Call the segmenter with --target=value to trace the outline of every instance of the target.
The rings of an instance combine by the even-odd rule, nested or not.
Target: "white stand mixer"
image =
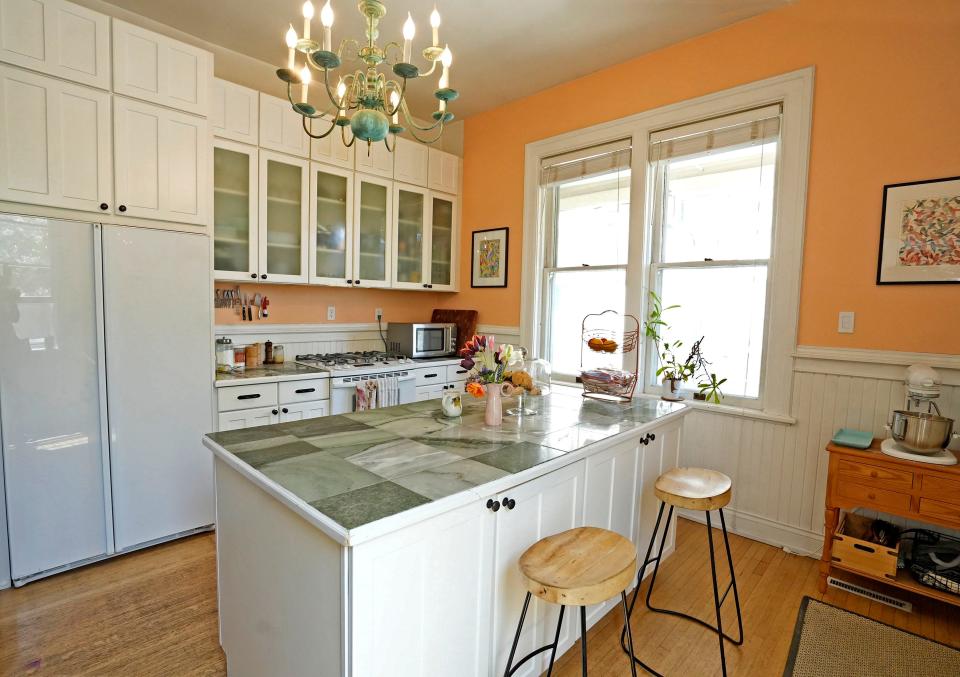
[[[958,463],[957,457],[945,448],[957,434],[952,432],[953,420],[942,416],[935,401],[941,393],[941,381],[936,371],[928,365],[911,365],[907,370],[905,382],[908,409],[892,411],[892,417],[886,428],[891,436],[881,442],[881,451],[886,455],[909,460],[941,465],[954,465]],[[925,402],[926,412],[921,411]]]

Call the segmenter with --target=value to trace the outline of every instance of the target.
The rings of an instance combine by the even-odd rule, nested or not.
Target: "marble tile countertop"
[[[337,537],[349,543],[351,530],[468,491],[473,498],[484,485],[520,473],[619,434],[652,424],[668,416],[683,414],[685,405],[644,398],[622,405],[584,399],[576,389],[557,389],[545,398],[540,415],[519,417],[504,416],[502,427],[490,428],[483,421],[484,403],[465,396],[463,416],[449,419],[441,413],[439,400],[419,402],[382,409],[208,434],[203,442],[223,460],[312,519],[311,509],[329,519],[317,521],[331,526]]]
[[[220,387],[234,385],[249,385],[274,381],[289,380],[296,380],[310,378],[320,378],[329,376],[329,371],[297,363],[291,360],[278,365],[268,364],[254,368],[248,368],[243,371],[226,373],[217,372],[215,386]]]

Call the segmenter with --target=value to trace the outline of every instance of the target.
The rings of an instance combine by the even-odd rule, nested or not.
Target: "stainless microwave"
[[[397,352],[412,358],[420,358],[452,356],[456,354],[457,340],[457,326],[453,323],[392,323],[388,324],[387,341],[391,351]]]

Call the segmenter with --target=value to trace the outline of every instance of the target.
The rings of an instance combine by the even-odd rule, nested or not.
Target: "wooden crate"
[[[854,537],[845,532],[850,530],[851,521],[867,519],[854,514],[844,514],[833,537],[832,557],[833,561],[841,564],[846,568],[861,572],[870,576],[891,579],[895,579],[897,575],[897,564],[899,552],[899,543],[893,548],[884,546]]]

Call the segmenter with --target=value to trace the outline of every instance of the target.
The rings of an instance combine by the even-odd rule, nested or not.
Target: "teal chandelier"
[[[312,139],[326,138],[339,127],[343,143],[349,147],[359,139],[370,144],[382,141],[391,153],[395,146],[395,135],[408,129],[399,123],[401,114],[412,136],[423,143],[433,143],[441,137],[445,124],[455,117],[447,108],[447,103],[457,98],[458,92],[450,87],[450,70],[452,55],[449,48],[439,44],[440,17],[435,7],[431,14],[432,44],[421,52],[430,68],[423,72],[412,61],[411,54],[416,25],[409,13],[403,28],[403,43],[389,42],[382,49],[377,45],[379,22],[387,12],[382,0],[359,0],[358,7],[366,22],[366,40],[344,39],[335,52],[331,46],[333,11],[328,0],[321,10],[322,42],[311,38],[311,21],[314,15],[314,5],[308,0],[303,5],[303,36],[298,36],[292,24],[285,36],[288,53],[287,67],[277,70],[277,76],[287,84],[287,96],[293,108],[303,119],[303,129]],[[405,97],[408,81],[432,76],[439,64],[443,68],[434,95],[438,102],[437,110],[432,113],[433,124],[421,127],[410,115]],[[329,106],[322,110],[308,102],[309,86],[312,79],[311,69],[320,72],[321,97],[329,99]],[[336,85],[331,80],[345,58],[359,60],[363,65],[351,73],[339,76]],[[382,64],[391,67],[394,78],[389,78],[377,68]],[[299,71],[296,62],[298,52],[304,56],[305,64]],[[313,128],[315,122],[329,127],[316,134]],[[300,85],[299,100],[295,100],[296,85]],[[347,127],[353,135],[348,140]]]

